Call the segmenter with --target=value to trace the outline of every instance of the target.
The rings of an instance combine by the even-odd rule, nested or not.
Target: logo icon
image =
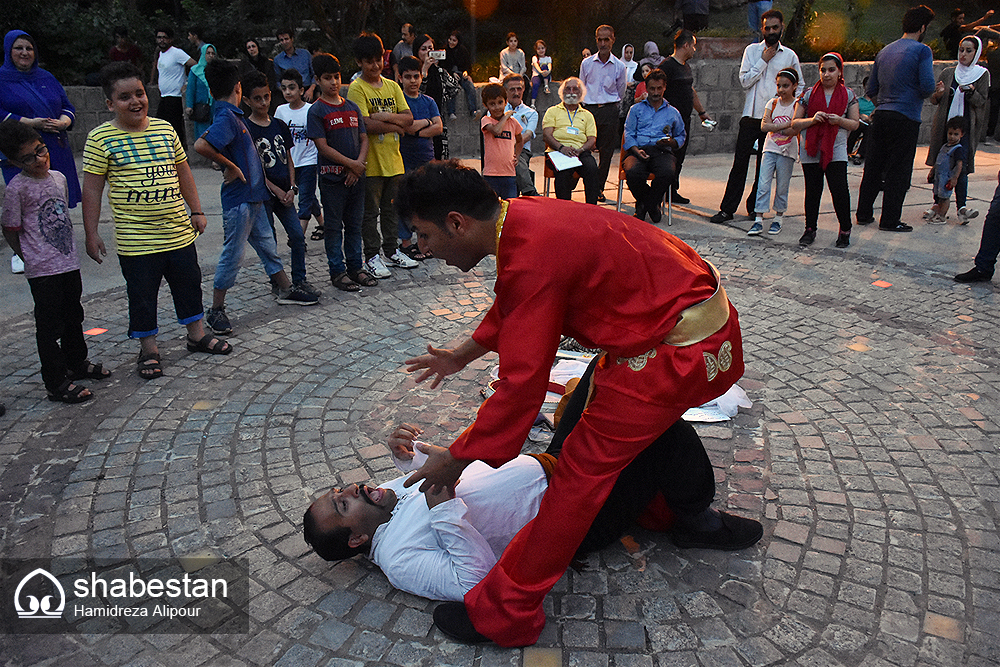
[[[19,618],[50,619],[60,619],[65,606],[65,592],[59,581],[50,573],[42,568],[37,568],[22,579],[15,591],[14,599],[15,607]],[[39,595],[24,594],[27,610],[22,603],[22,590],[37,577],[41,577],[40,582],[44,584],[46,578],[54,588],[53,593],[58,593],[58,606],[53,608],[54,595],[43,595],[36,589],[31,589]]]

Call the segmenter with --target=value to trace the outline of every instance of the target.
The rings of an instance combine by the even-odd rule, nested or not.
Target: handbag
[[[211,121],[211,104],[200,102],[196,102],[193,107],[191,119],[195,122],[200,123],[206,123]]]

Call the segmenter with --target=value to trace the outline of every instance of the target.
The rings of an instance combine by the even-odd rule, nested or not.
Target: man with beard
[[[766,133],[760,129],[765,105],[776,93],[776,74],[782,70],[791,67],[800,74],[796,97],[802,94],[804,86],[799,60],[796,53],[780,43],[783,27],[783,16],[780,11],[772,9],[762,14],[763,41],[748,45],[744,51],[739,74],[740,82],[746,92],[745,102],[737,136],[734,159],[719,212],[709,220],[714,223],[724,223],[732,220],[746,185],[746,177],[751,153],[756,152],[756,164],[754,182],[746,202],[747,214],[753,218],[762,149]]]
[[[859,193],[856,215],[858,225],[874,223],[873,205],[881,185],[883,197],[879,228],[884,231],[911,232],[913,227],[900,221],[902,209],[910,183],[924,100],[934,92],[936,83],[933,68],[933,54],[930,48],[922,43],[928,26],[936,14],[929,8],[922,5],[906,10],[902,22],[904,35],[884,48],[876,56],[867,87],[868,97],[876,102],[870,130],[871,141]]]

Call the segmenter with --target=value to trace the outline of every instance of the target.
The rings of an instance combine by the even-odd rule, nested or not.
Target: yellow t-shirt
[[[147,130],[135,132],[120,130],[107,121],[90,132],[85,145],[83,159],[84,172],[106,177],[109,183],[109,199],[115,224],[115,238],[118,254],[131,256],[170,251],[185,247],[194,241],[197,236],[186,211],[178,180],[176,165],[187,161],[186,154],[172,126],[165,120],[150,118]]]
[[[564,105],[560,103],[547,109],[544,115],[542,124],[542,128],[553,127],[553,136],[559,143],[572,148],[580,148],[586,143],[588,137],[596,137],[597,133],[595,119],[592,113],[580,105],[575,112],[569,112]],[[580,131],[574,134],[569,128],[575,128]],[[551,147],[546,150],[551,151]]]
[[[350,83],[347,98],[357,104],[365,118],[376,112],[400,113],[410,110],[404,95],[398,83],[382,77],[382,87],[376,88],[360,77]],[[404,167],[399,145],[400,135],[396,133],[378,134],[369,133],[366,176],[383,177],[397,176],[404,173]]]

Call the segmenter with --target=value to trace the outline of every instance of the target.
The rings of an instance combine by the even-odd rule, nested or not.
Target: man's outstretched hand
[[[430,490],[432,494],[438,494],[445,489],[449,489],[453,491],[463,470],[469,465],[471,461],[455,459],[447,448],[421,443],[415,446],[428,455],[427,461],[404,482],[404,487],[409,487],[421,480],[423,481],[419,488],[422,493]]]
[[[436,348],[428,344],[426,354],[405,361],[407,372],[423,371],[417,377],[415,381],[418,385],[432,376],[436,376],[431,385],[432,389],[437,387],[445,377],[462,369],[466,365],[457,358],[456,350]]]

